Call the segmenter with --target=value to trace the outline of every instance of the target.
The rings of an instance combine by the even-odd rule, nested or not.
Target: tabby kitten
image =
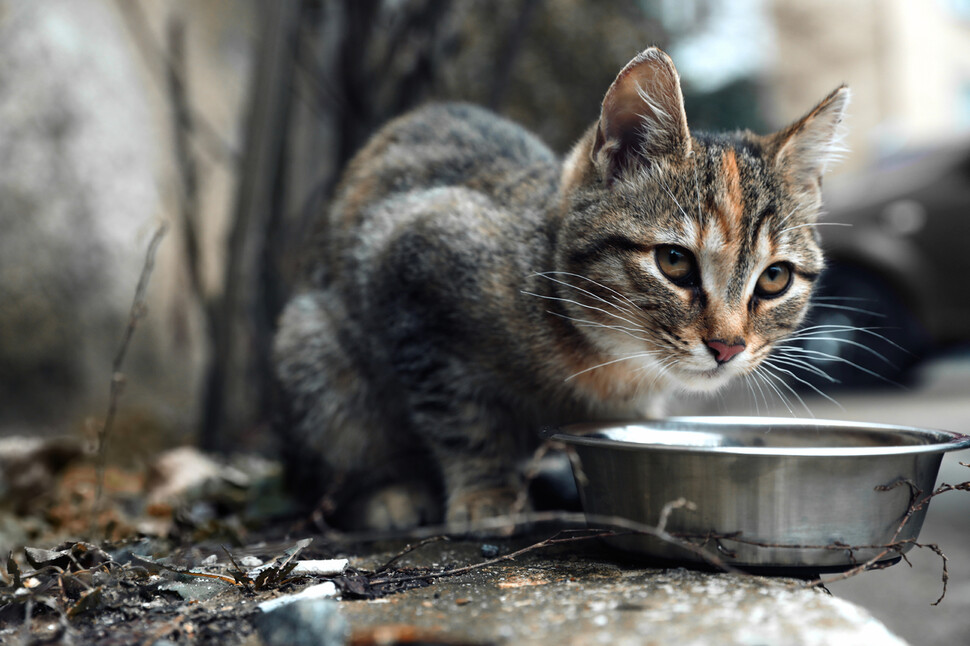
[[[605,95],[600,116],[562,162],[529,132],[493,114],[469,105],[431,105],[389,123],[350,163],[315,245],[304,285],[284,311],[275,345],[277,371],[292,418],[286,430],[292,472],[310,497],[328,497],[332,522],[354,527],[391,528],[441,520],[465,522],[507,512],[521,479],[517,469],[536,444],[540,427],[580,421],[657,416],[671,391],[712,391],[751,371],[801,322],[823,262],[812,225],[820,205],[820,178],[833,153],[849,90],[841,86],[794,125],[768,137],[745,132],[714,135],[688,131],[678,73],[666,53],[651,47],[625,65]]]

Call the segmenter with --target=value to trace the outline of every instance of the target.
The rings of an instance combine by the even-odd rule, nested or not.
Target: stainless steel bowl
[[[665,521],[666,532],[686,539],[726,563],[743,568],[842,570],[881,555],[880,546],[917,538],[929,504],[917,509],[896,534],[913,501],[931,494],[944,452],[970,447],[970,436],[952,432],[898,426],[831,421],[744,417],[698,417],[631,423],[565,426],[555,437],[573,447],[579,459],[573,468],[585,511],[592,525],[602,525],[603,517],[617,517],[656,527],[666,505],[683,497],[697,508],[671,508]],[[700,562],[704,556],[648,535],[630,534],[607,539],[613,546],[653,557]],[[879,560],[899,559],[899,551],[882,555]],[[903,543],[901,553],[913,546]]]

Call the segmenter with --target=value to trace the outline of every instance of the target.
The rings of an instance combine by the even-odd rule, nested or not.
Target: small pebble
[[[488,544],[483,544],[481,547],[481,553],[484,558],[496,558],[499,554],[500,551],[498,545]]]

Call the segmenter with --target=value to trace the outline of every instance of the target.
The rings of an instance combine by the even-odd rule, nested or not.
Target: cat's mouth
[[[732,379],[739,374],[736,368],[727,364],[707,368],[696,368],[685,366],[679,366],[677,371],[670,370],[686,389],[699,392],[708,392],[719,389]]]
[[[722,375],[725,371],[724,366],[717,366],[709,370],[697,371],[698,376],[713,378]]]
[[[681,370],[690,376],[696,378],[717,378],[724,377],[727,370],[725,366],[720,365],[710,369],[681,368]]]

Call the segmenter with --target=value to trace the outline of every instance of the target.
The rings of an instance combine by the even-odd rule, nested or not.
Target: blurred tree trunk
[[[236,205],[228,241],[223,293],[215,307],[211,357],[205,380],[199,441],[206,450],[227,450],[248,429],[266,424],[273,413],[272,338],[276,321],[296,277],[297,248],[308,232],[309,224],[326,205],[344,165],[380,124],[424,100],[432,91],[442,43],[439,30],[450,4],[447,0],[419,0],[396,4],[373,0],[282,0],[264,4],[265,17],[256,59],[243,159],[237,182]]]
[[[326,205],[344,166],[375,130],[389,119],[419,104],[433,94],[436,79],[449,39],[445,26],[452,3],[448,0],[416,0],[392,4],[381,0],[305,0],[297,49],[296,100],[294,104],[287,197],[290,201],[287,212],[293,218],[286,228],[290,241],[303,239],[310,222]]]
[[[267,262],[265,238],[278,222],[282,200],[282,172],[294,66],[292,42],[297,32],[301,8],[301,0],[279,0],[264,4],[265,17],[256,59],[242,163],[238,174],[235,210],[227,243],[223,293],[215,315],[211,357],[205,380],[200,437],[201,446],[208,450],[224,450],[232,440],[237,439],[241,430],[264,415],[268,403],[270,368],[269,363],[272,323],[269,303],[275,283],[275,268]]]

